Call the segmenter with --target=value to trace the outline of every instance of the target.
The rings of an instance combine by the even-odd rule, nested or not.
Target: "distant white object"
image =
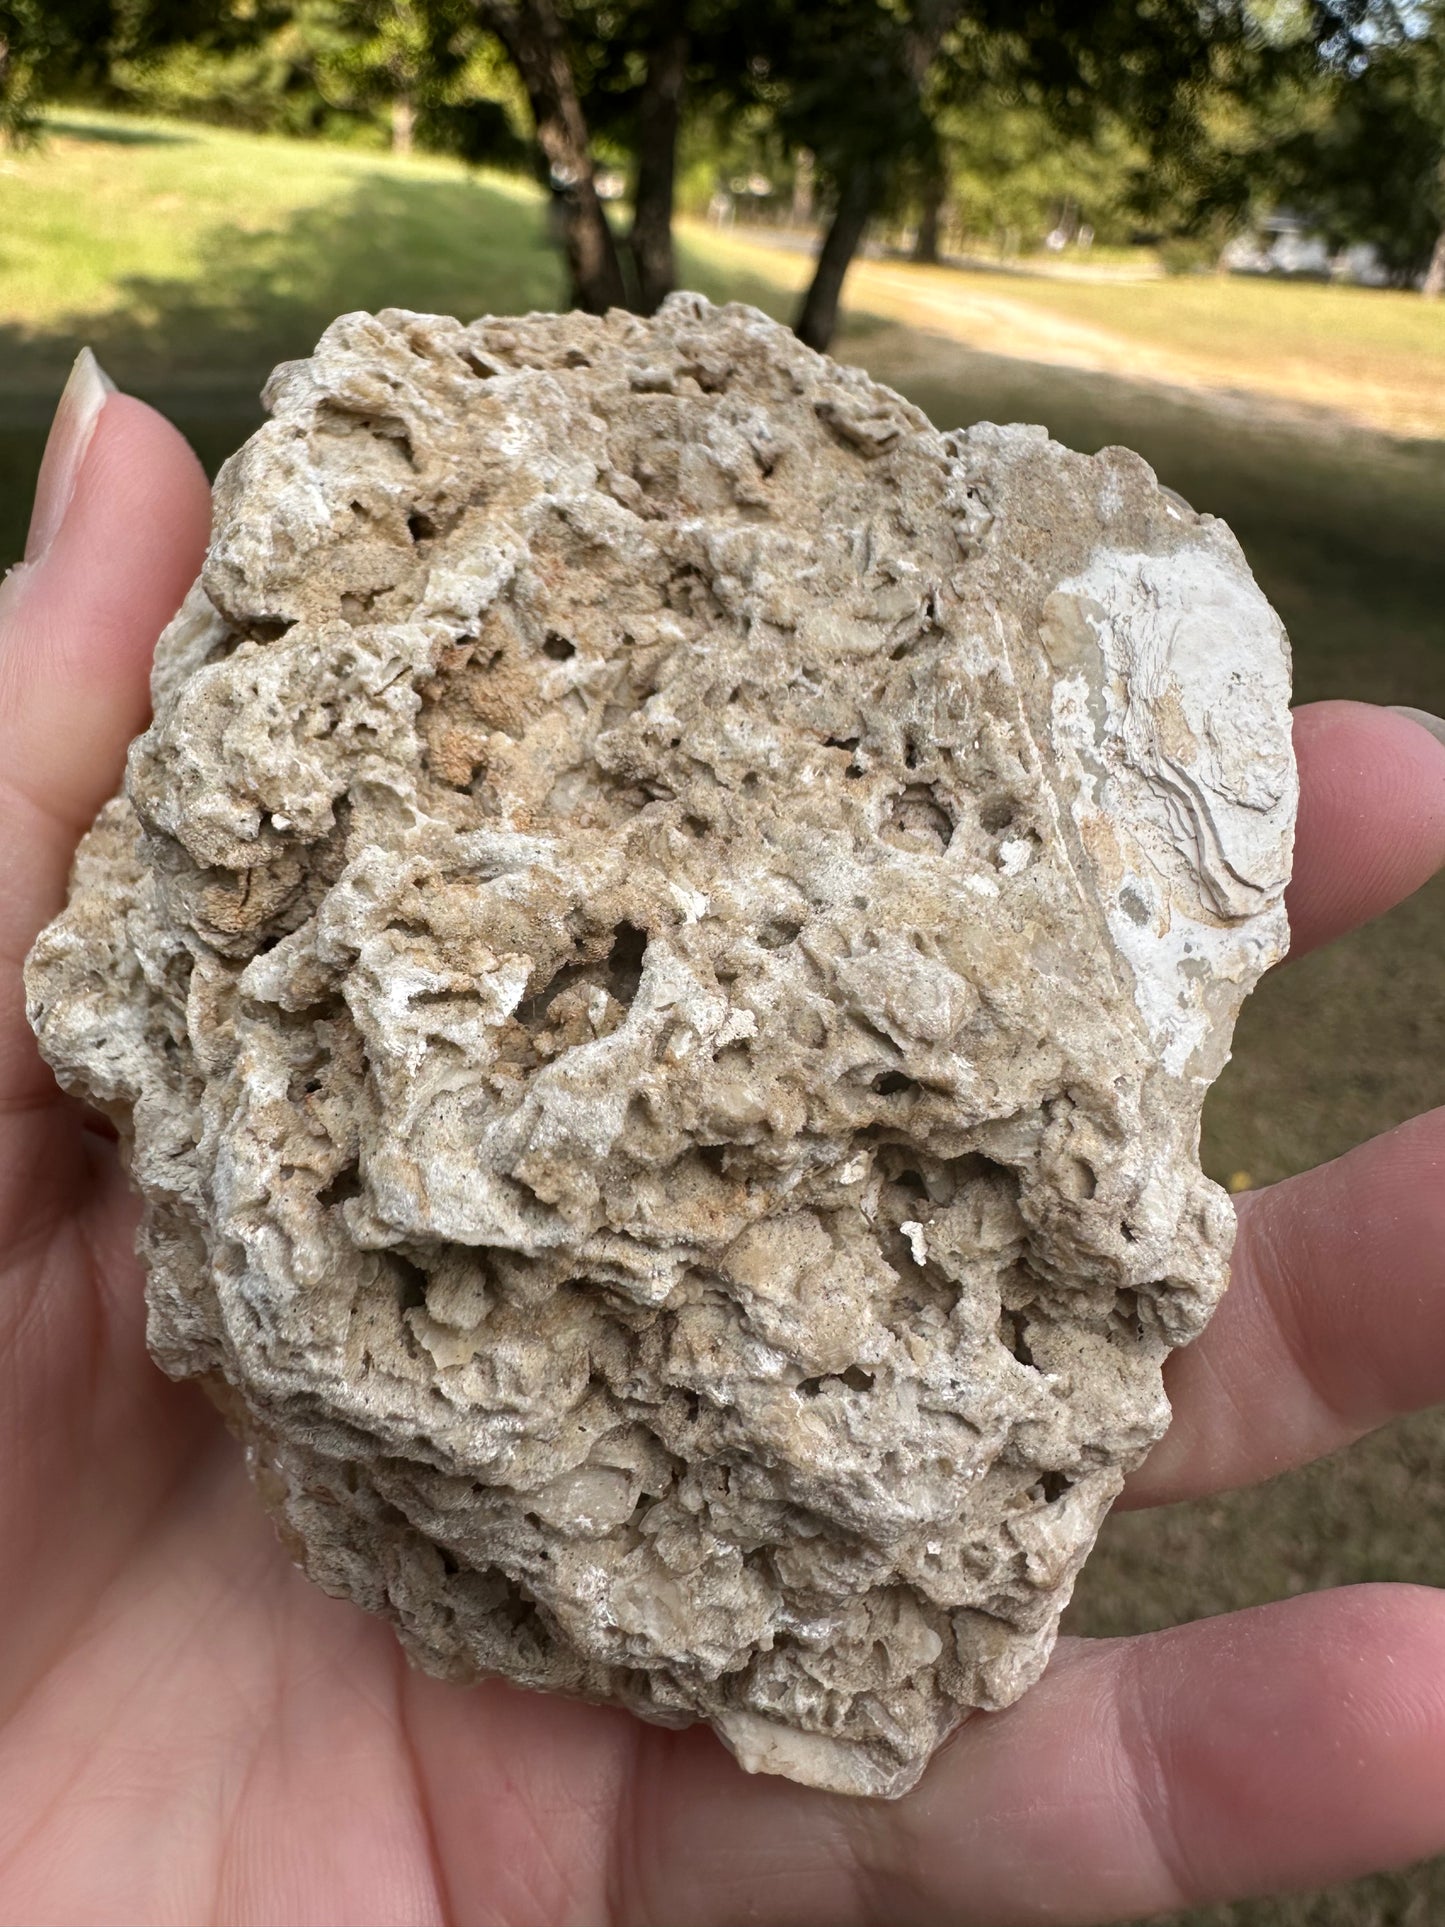
[[[1301,234],[1294,235],[1282,234],[1277,239],[1271,251],[1279,271],[1288,274],[1325,275],[1330,271],[1331,256],[1326,243],[1318,237]]]
[[[1338,251],[1331,261],[1331,273],[1333,278],[1361,285],[1378,287],[1388,285],[1390,277],[1381,259],[1378,249],[1371,243],[1359,243]]]
[[[618,169],[602,169],[595,174],[595,187],[599,198],[605,202],[618,201],[624,197],[627,187],[626,176]]]
[[[1385,286],[1390,278],[1373,244],[1358,244],[1332,253],[1323,238],[1309,231],[1303,217],[1281,211],[1265,218],[1256,231],[1233,238],[1221,252],[1221,266],[1233,273],[1288,276],[1305,275],[1370,286]]]

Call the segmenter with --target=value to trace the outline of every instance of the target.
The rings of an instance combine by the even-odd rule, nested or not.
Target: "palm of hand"
[[[1130,1642],[1064,1642],[1046,1680],[1015,1709],[965,1726],[909,1798],[886,1807],[743,1777],[707,1732],[661,1733],[619,1714],[520,1694],[495,1683],[464,1692],[409,1673],[387,1628],[321,1596],[295,1573],[255,1504],[238,1449],[195,1388],[168,1385],[146,1359],[132,1203],[113,1146],[54,1086],[25,1029],[18,967],[35,932],[58,905],[74,840],[114,784],[124,743],[143,720],[148,649],[193,572],[206,531],[205,481],[177,436],[139,403],[112,395],[100,414],[63,520],[44,554],[0,592],[0,804],[10,871],[0,914],[0,1625],[0,1921],[602,1922],[1092,1921],[1354,1873],[1445,1845],[1445,1608],[1434,1594],[1400,1587],[1356,1588]],[[1228,1487],[1318,1454],[1442,1389],[1445,1113],[1432,1114],[1324,1169],[1248,1201],[1233,1290],[1206,1338],[1173,1362],[1176,1426],[1134,1485],[1136,1504]],[[1337,703],[1301,713],[1297,734],[1306,789],[1292,920],[1298,950],[1381,910],[1424,880],[1445,857],[1445,752],[1408,719]]]

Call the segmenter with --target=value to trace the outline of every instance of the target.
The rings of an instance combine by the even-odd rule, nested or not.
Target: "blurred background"
[[[1227,518],[1293,636],[1298,700],[1348,696],[1445,712],[1445,0],[797,0],[199,0],[0,1],[0,567],[19,557],[45,429],[71,359],[88,342],[116,381],[169,413],[213,468],[259,423],[262,380],[346,309],[396,305],[463,316],[572,305],[650,310],[675,285],[754,303],[913,398],[944,428],[979,419],[1037,421],[1077,449],[1127,443],[1197,507]],[[1235,1192],[1300,1171],[1445,1098],[1445,880],[1374,926],[1267,981],[1247,1006],[1231,1063],[1206,1110],[1205,1166]],[[1258,1492],[1110,1521],[1069,1617],[1073,1632],[1121,1635],[1327,1585],[1382,1578],[1445,1584],[1445,1419],[1427,1414]],[[1195,1927],[1426,1927],[1445,1918],[1445,1861],[1314,1895],[1190,1914]]]

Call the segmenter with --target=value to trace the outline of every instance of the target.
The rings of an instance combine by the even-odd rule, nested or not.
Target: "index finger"
[[[1303,706],[1294,713],[1294,742],[1301,780],[1293,878],[1286,897],[1291,931],[1290,958],[1295,958],[1371,920],[1421,887],[1445,864],[1445,745],[1418,722],[1394,710],[1352,701],[1326,701]]]

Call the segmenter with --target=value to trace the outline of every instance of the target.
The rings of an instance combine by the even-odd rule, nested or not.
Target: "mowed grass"
[[[1216,387],[1271,395],[1405,432],[1445,432],[1445,304],[1424,302],[1416,293],[1211,274],[1178,275],[1126,286],[1051,276],[970,271],[963,277],[974,295],[1029,308],[1175,357],[1193,377]],[[943,286],[947,270],[928,270],[920,279],[925,289]]]
[[[1022,297],[1039,307],[1131,337],[1222,362],[1246,385],[1277,366],[1307,366],[1312,373],[1371,382],[1385,377],[1424,390],[1445,382],[1445,310],[1413,293],[1214,274],[1188,274],[1130,284],[1126,297],[1105,282],[1060,279],[1046,275],[981,274],[977,278],[1000,296]]]
[[[465,313],[558,305],[564,282],[547,240],[542,197],[522,181],[466,173],[451,162],[423,157],[402,161],[364,151],[100,115],[55,118],[40,150],[5,155],[0,173],[0,341],[0,401],[20,402],[56,380],[75,342],[85,339],[132,385],[209,397],[234,387],[249,392],[274,358],[306,352],[321,327],[342,309],[392,304]]]
[[[70,359],[88,340],[119,382],[168,410],[213,467],[260,419],[257,390],[274,361],[304,354],[335,313],[390,304],[465,315],[555,306],[563,292],[540,195],[523,183],[466,174],[453,165],[93,115],[60,117],[41,151],[0,157],[0,564],[19,553],[46,422]],[[1255,390],[1261,405],[977,344],[896,323],[897,268],[871,278],[864,263],[837,348],[915,398],[944,427],[979,419],[1041,421],[1073,447],[1130,444],[1195,505],[1226,517],[1292,632],[1300,697],[1355,695],[1445,711],[1445,439],[1374,434],[1266,406],[1286,364],[1322,388],[1355,371],[1426,409],[1445,391],[1445,309],[1372,293],[1196,279],[1108,288],[998,274],[928,278],[929,288],[965,284],[1192,361],[1232,372],[1223,386]],[[1268,1182],[1315,1163],[1445,1097],[1445,886],[1438,884],[1370,929],[1270,978],[1246,1007],[1232,1062],[1206,1109],[1205,1160],[1213,1174]],[[1430,1415],[1397,1426],[1340,1458],[1244,1495],[1111,1521],[1079,1588],[1073,1631],[1126,1634],[1325,1585],[1391,1578],[1445,1584],[1443,1536],[1427,1524],[1445,1501],[1445,1423]],[[1191,1917],[1200,1927],[1422,1927],[1445,1918],[1445,1862],[1295,1901],[1248,1903]],[[688,229],[684,276],[715,298],[738,297],[786,314],[806,262]]]

